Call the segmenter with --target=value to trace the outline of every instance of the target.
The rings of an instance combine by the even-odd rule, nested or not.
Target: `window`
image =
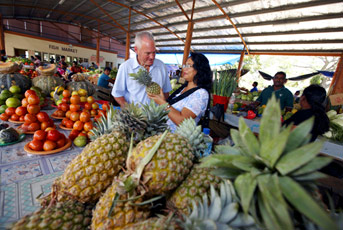
[[[74,61],[78,62],[78,58],[77,57],[73,57],[73,61]]]
[[[105,66],[108,67],[112,68],[113,66],[113,62],[106,62]]]
[[[86,58],[84,58],[84,62],[88,63],[88,59]]]
[[[57,54],[56,55],[56,62],[59,62],[61,59],[61,55]]]
[[[40,55],[38,56],[42,57],[41,52],[36,51],[35,50],[34,55]]]
[[[66,58],[66,62],[72,62],[72,57],[68,56]]]
[[[83,63],[83,58],[79,58],[79,63]]]
[[[49,54],[47,53],[43,53],[43,61],[49,61]]]

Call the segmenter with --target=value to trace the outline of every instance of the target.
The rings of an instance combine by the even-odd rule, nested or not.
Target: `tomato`
[[[2,113],[0,116],[0,119],[4,121],[8,121],[8,120],[10,116],[9,117],[6,113]]]
[[[79,136],[85,136],[87,139],[87,134],[82,132],[77,135]]]
[[[86,122],[90,121],[91,116],[90,113],[86,112],[81,112],[80,117],[79,119],[81,120],[79,121]]]
[[[22,116],[26,114],[27,114],[27,110],[26,107],[20,106],[16,108],[15,112],[18,116]]]
[[[58,107],[60,111],[61,110],[65,112],[67,112],[69,109],[69,104],[65,103],[61,102],[63,103],[60,103]]]
[[[53,127],[48,127],[44,130],[47,132],[51,130],[55,130],[55,128]]]
[[[46,140],[47,132],[43,130],[38,130],[34,132],[33,138],[34,140],[38,140],[42,141]]]
[[[91,104],[87,102],[86,102],[84,106],[86,108],[84,109],[91,110],[92,108],[92,104]]]
[[[71,116],[72,111],[68,110],[65,115],[66,117],[66,118],[70,119],[70,114]]]
[[[104,111],[108,111],[110,109],[110,105],[106,103],[105,102],[102,106],[102,110]]]
[[[66,139],[65,135],[62,133],[60,133],[60,139]]]
[[[19,121],[19,116],[16,114],[12,114],[14,115],[11,115],[10,119],[15,121]]]
[[[70,99],[71,104],[76,104],[74,105],[79,104],[80,104],[80,96],[76,95],[73,95]]]
[[[87,132],[88,139],[91,139],[92,136],[94,136],[93,132],[89,131],[90,132]]]
[[[30,95],[33,95],[31,94],[37,95],[35,91],[33,90],[27,90],[24,95],[27,99]]]
[[[69,128],[73,128],[74,122],[75,121],[69,120],[65,122],[67,123],[66,124],[65,127]]]
[[[92,109],[97,110],[95,109],[99,109],[99,105],[98,104],[94,102],[93,104],[92,102]]]
[[[49,126],[48,127],[49,123],[46,121],[45,121],[41,123],[41,128],[39,129],[43,130],[46,130]]]
[[[98,121],[101,117],[101,115],[97,115],[94,117],[94,121]]]
[[[69,104],[70,102],[70,98],[68,97],[63,97],[61,101],[63,102],[61,103],[64,103]]]
[[[43,150],[45,151],[49,151],[55,149],[57,145],[56,143],[50,140],[46,140],[43,145]]]
[[[94,126],[93,127],[93,122],[91,121],[89,121],[85,123],[83,129],[87,132],[91,130]]]
[[[27,99],[28,103],[32,105],[38,105],[40,102],[40,98],[36,95],[32,95],[34,94],[30,95]]]
[[[39,130],[41,127],[41,126],[38,122],[35,122],[31,123],[28,127],[28,131],[30,131],[30,132]]]
[[[63,118],[62,122],[61,120],[61,125],[66,127],[66,122],[70,119],[66,118]]]
[[[72,112],[70,116],[70,120],[74,121],[78,121],[80,117],[80,116],[79,112]]]
[[[68,98],[72,95],[71,94],[69,90],[64,90],[62,93],[62,94],[64,98]]]
[[[27,107],[28,103],[29,104],[27,100],[27,98],[23,98],[21,102],[21,103],[23,107]]]
[[[39,112],[39,114],[38,112],[36,116],[38,120],[40,122],[48,121],[50,119],[48,114],[45,112]]]
[[[95,101],[94,97],[93,96],[89,96],[88,98],[87,96],[87,101],[89,104],[93,104]]]
[[[73,129],[80,131],[84,130],[83,129],[84,123],[81,121],[76,121],[73,126]]]
[[[48,127],[54,127],[54,123],[52,119],[49,118],[47,122],[48,122]]]
[[[39,105],[35,105],[29,104],[27,107],[27,109],[28,113],[32,114],[36,114],[40,112],[40,107]]]
[[[49,130],[47,133],[47,140],[56,141],[60,139],[60,134],[61,136],[60,132],[55,129],[53,130]]]
[[[32,140],[33,141],[29,142],[29,148],[35,151],[42,151],[43,149],[43,141],[39,140],[34,140],[36,139]]]
[[[102,115],[106,117],[106,112],[103,110],[97,110],[98,115]]]
[[[35,115],[31,114],[26,114],[24,118],[24,121],[30,123],[36,122],[37,121],[37,117]]]
[[[75,112],[80,110],[80,105],[78,104],[71,104],[70,107],[70,111]]]
[[[19,127],[25,132],[29,131],[28,130],[29,125],[31,124],[26,122],[24,123]]]
[[[8,107],[5,111],[5,113],[9,116],[13,115],[14,113],[15,115],[16,108],[14,107]]]
[[[68,137],[70,139],[73,141],[79,134],[80,132],[78,130],[74,130],[74,128],[70,133]]]
[[[65,146],[66,142],[66,138],[65,137],[60,139],[56,142],[57,144],[57,148],[61,148],[61,147]]]
[[[24,122],[25,122],[25,118],[26,114],[25,116],[21,116],[19,117],[19,121]]]
[[[54,113],[55,116],[60,117],[65,117],[65,112],[61,110],[56,110]]]
[[[90,111],[91,115],[92,116],[96,116],[97,115],[97,111],[94,109],[93,109]]]

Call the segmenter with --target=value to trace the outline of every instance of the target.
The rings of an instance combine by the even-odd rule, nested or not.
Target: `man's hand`
[[[121,107],[125,106],[126,103],[127,105],[127,103],[124,97],[114,97],[114,98],[120,106]]]

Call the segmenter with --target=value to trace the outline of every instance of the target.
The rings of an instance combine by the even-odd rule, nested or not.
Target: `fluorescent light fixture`
[[[49,18],[50,17],[50,13],[49,12],[46,16],[46,18]]]
[[[60,0],[58,4],[61,5],[66,1],[64,0]]]

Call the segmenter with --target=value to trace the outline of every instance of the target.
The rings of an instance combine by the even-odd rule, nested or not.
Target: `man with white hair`
[[[140,84],[129,75],[132,73],[137,73],[140,68],[144,68],[149,71],[153,81],[160,85],[166,98],[168,97],[170,92],[172,88],[169,79],[167,69],[163,62],[161,60],[155,59],[156,51],[155,42],[153,37],[151,33],[147,32],[141,32],[136,34],[135,41],[135,47],[136,57],[129,59],[120,65],[113,89],[112,90],[112,95],[121,107],[128,103],[133,103],[131,102],[146,104],[150,102],[145,90],[145,86]]]

